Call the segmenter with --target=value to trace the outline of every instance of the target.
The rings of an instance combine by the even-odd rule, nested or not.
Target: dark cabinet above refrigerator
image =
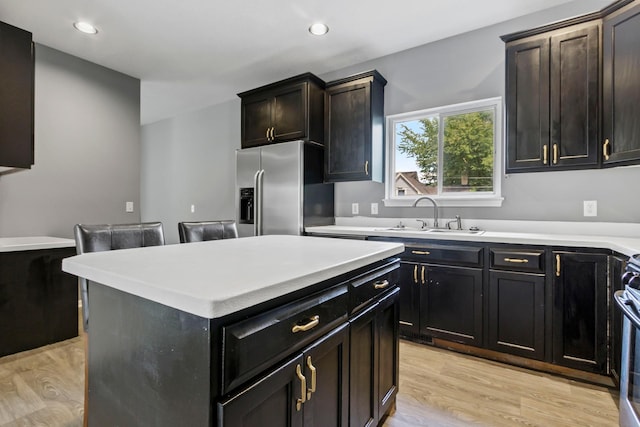
[[[241,99],[241,148],[247,148],[287,141],[298,140],[311,141],[322,144],[324,140],[324,90],[325,84],[321,79],[310,73],[307,73],[238,94]]]

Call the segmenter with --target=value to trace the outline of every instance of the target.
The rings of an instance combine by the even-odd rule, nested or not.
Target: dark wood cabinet
[[[386,294],[373,304],[352,318],[350,323],[350,398],[349,425],[353,427],[377,425],[391,407],[395,399],[398,387],[398,302],[399,288],[394,288],[391,292]]]
[[[634,1],[605,17],[603,23],[603,110],[602,114],[603,134],[603,164],[607,166],[627,164],[637,164],[640,160],[640,123],[637,119],[640,115],[640,42],[640,2]]]
[[[493,350],[544,361],[545,353],[545,305],[544,301],[545,293],[545,278],[543,274],[537,274],[503,271],[491,271],[489,278],[488,315],[489,320],[488,331],[488,347]]]
[[[325,180],[331,182],[368,180],[383,182],[384,136],[384,87],[387,81],[376,71],[374,70],[331,82],[327,84],[325,108]]]
[[[482,308],[483,293],[482,288],[482,269],[476,268],[420,265],[420,275],[425,279],[420,294],[421,305],[420,318],[420,332],[425,335],[477,346],[482,346],[482,327],[483,323]]]
[[[0,80],[0,166],[22,168],[30,168],[34,163],[34,50],[31,33],[4,23],[0,22],[0,72],[2,76]]]
[[[609,258],[609,302],[610,335],[609,358],[609,373],[613,378],[617,385],[620,381],[621,358],[622,350],[622,331],[623,315],[614,302],[613,296],[616,291],[624,289],[622,282],[622,274],[626,267],[626,257],[612,255]]]
[[[553,314],[552,341],[553,363],[569,367],[602,374],[607,374],[607,357],[608,347],[607,334],[608,326],[607,273],[608,259],[607,255],[601,254],[560,251],[553,251]]]
[[[506,92],[507,136],[506,141],[507,173],[581,168],[598,166],[599,74],[599,21],[596,21],[519,39],[517,35],[510,35],[502,38],[508,41],[506,49]]]
[[[273,143],[294,140],[307,140],[319,143],[324,143],[324,82],[309,72],[298,76],[238,94],[241,99],[241,148],[248,148]]]
[[[218,410],[220,425],[229,426],[256,427],[265,425],[265,420],[269,420],[269,425],[310,427],[348,426],[348,375],[349,333],[348,324],[344,324],[309,347],[302,353],[220,404]]]
[[[419,275],[420,267],[418,263],[404,262],[400,262],[399,285],[400,290],[399,299],[399,329],[401,335],[410,337],[419,333],[420,293],[420,283]]]

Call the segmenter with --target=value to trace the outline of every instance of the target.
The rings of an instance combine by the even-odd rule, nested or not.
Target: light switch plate
[[[378,215],[378,203],[371,203],[371,214],[374,215]]]
[[[585,217],[593,217],[597,216],[597,201],[593,200],[589,201],[584,201],[583,204],[583,213]]]
[[[125,205],[125,211],[129,213],[134,212],[134,202],[130,201],[127,201]]]
[[[354,215],[358,215],[359,213],[359,204],[357,203],[352,203],[352,214]]]

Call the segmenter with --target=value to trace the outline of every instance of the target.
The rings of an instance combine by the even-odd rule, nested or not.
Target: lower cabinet
[[[491,271],[489,276],[488,327],[488,347],[493,350],[539,360],[543,360],[545,356],[545,307],[544,303],[545,291],[545,279],[544,275],[504,271]]]
[[[396,288],[376,303],[354,317],[350,322],[350,400],[349,423],[350,427],[369,426],[375,426],[389,409],[395,400],[398,387],[398,328],[399,310],[398,299],[400,289]]]
[[[218,424],[222,426],[262,427],[266,425],[299,427],[320,426],[348,426],[349,344],[349,324],[344,324],[310,346],[248,387],[238,392],[218,406]]]
[[[553,363],[569,367],[603,374],[607,374],[607,360],[608,344],[607,337],[608,317],[607,278],[608,256],[603,254],[583,253],[560,251],[553,251],[553,310],[552,335]]]
[[[422,334],[471,345],[482,346],[482,269],[475,268],[420,265],[420,278],[423,283],[420,293],[420,330]]]
[[[400,271],[399,286],[400,290],[399,301],[399,325],[400,335],[405,336],[411,336],[419,333],[419,323],[420,301],[419,295],[420,287],[420,282],[419,275],[420,267],[418,263],[400,262]]]

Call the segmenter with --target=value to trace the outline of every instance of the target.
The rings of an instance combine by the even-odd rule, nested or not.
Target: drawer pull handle
[[[388,280],[384,280],[382,281],[378,281],[374,283],[374,288],[377,289],[384,289],[389,286],[389,282]]]
[[[412,250],[412,253],[418,255],[430,255],[430,252],[428,251],[424,251]]]
[[[301,398],[298,398],[296,402],[296,407],[297,411],[301,411],[302,404],[306,402],[306,379],[302,373],[300,364],[298,364],[296,368],[296,374],[301,383]]]
[[[307,391],[307,400],[311,400],[311,396],[316,390],[316,369],[314,365],[312,364],[312,360],[311,356],[307,356],[307,365],[311,372],[311,386]]]
[[[408,326],[413,326],[413,323],[404,321],[399,321],[400,326],[401,325]]]
[[[310,322],[307,323],[302,325],[297,325],[297,324],[293,326],[292,331],[294,333],[307,331],[313,328],[319,324],[319,316],[317,315],[310,318]]]
[[[529,261],[528,259],[510,258],[504,258],[505,263],[506,262],[515,263],[528,263]]]

